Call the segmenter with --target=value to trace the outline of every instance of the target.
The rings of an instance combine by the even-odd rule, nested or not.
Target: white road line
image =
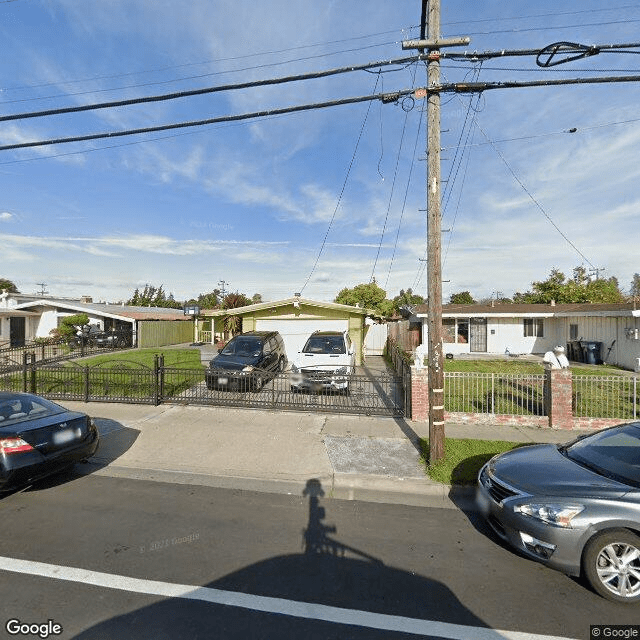
[[[204,587],[141,579],[51,564],[5,557],[0,556],[0,570],[85,584],[141,594],[162,596],[168,598],[181,598],[206,602],[268,613],[375,629],[458,640],[558,640],[568,640],[564,637],[543,635],[522,632],[498,630],[404,617],[336,607],[247,594]]]

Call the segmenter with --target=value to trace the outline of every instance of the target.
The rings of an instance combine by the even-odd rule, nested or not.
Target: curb
[[[456,509],[475,511],[475,487],[453,487],[432,482],[427,479],[355,474],[334,473],[333,475],[322,474],[313,478],[321,483],[325,491],[325,498],[342,500],[397,504],[411,506]],[[92,475],[170,483],[198,485],[216,488],[290,495],[303,497],[307,482],[312,478],[276,478],[222,475],[214,475],[167,469],[135,468],[107,464],[99,459],[93,458],[85,464],[76,466],[76,472],[81,476]]]

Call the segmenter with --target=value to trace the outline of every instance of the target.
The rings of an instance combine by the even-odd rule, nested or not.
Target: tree
[[[451,304],[475,304],[475,301],[471,295],[469,291],[465,291],[451,294],[449,302]]]
[[[62,340],[68,340],[72,339],[76,336],[79,329],[89,323],[89,317],[85,312],[73,315],[65,316],[61,321],[59,326],[51,331],[50,334],[54,338]]]
[[[158,287],[152,285],[146,284],[142,293],[136,288],[131,299],[127,301],[127,304],[135,306],[147,306],[154,307],[175,308],[180,309],[183,307],[182,303],[176,301],[172,293],[167,296],[162,285]]]
[[[566,278],[565,274],[553,267],[550,274],[547,280],[532,283],[532,290],[524,293],[515,293],[513,302],[522,303],[537,303],[548,304],[554,301],[558,303],[616,303],[624,301],[624,296],[620,290],[617,278],[613,277],[606,279],[591,279],[585,268],[580,266],[573,269],[573,278]]]
[[[631,297],[640,297],[640,273],[634,273],[630,288],[630,293]]]
[[[386,291],[377,285],[375,281],[367,284],[359,284],[352,288],[344,288],[339,292],[334,301],[336,303],[360,307],[382,311],[380,307],[386,301]]]
[[[222,309],[231,310],[250,305],[252,302],[247,296],[238,292],[226,294],[222,304]],[[225,330],[235,335],[237,333],[241,331],[242,326],[241,317],[238,315],[231,313],[225,316],[223,321]]]
[[[4,289],[9,293],[19,293],[19,291],[14,283],[10,280],[4,278],[0,278],[0,294]]]
[[[422,296],[413,293],[411,287],[406,290],[401,289],[398,295],[392,299],[393,307],[393,312],[398,313],[402,307],[408,307],[410,308],[416,305],[424,304],[425,300]]]

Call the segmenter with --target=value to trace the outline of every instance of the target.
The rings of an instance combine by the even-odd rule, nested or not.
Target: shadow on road
[[[388,566],[370,554],[341,542],[330,534],[337,534],[336,527],[325,523],[326,512],[320,501],[325,494],[319,479],[309,479],[303,494],[308,500],[308,523],[302,534],[302,552],[270,558],[243,568],[177,598],[167,598],[107,620],[75,636],[76,640],[89,640],[120,637],[132,640],[149,638],[178,640],[182,638],[278,638],[383,640],[420,637],[422,627],[435,637],[431,621],[486,628],[485,624],[461,604],[454,594],[441,582]],[[473,637],[474,629],[469,629],[469,637]]]

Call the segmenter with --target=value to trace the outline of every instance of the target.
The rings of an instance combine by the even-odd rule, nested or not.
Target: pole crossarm
[[[446,38],[426,39],[410,40],[402,41],[402,50],[413,49],[438,49],[447,47],[462,46],[470,44],[471,40],[469,37],[459,37],[455,38]]]

